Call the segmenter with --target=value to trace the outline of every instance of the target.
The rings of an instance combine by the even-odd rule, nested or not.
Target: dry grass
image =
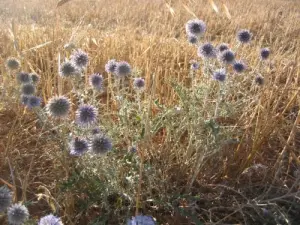
[[[205,171],[197,177],[193,190],[210,188],[209,198],[220,197],[219,193],[230,196],[219,203],[229,207],[226,201],[237,202],[231,212],[240,211],[251,207],[249,202],[238,205],[243,196],[223,186],[225,182],[240,190],[250,185],[248,180],[243,177],[242,172],[251,165],[261,163],[268,167],[268,175],[256,183],[267,182],[275,186],[286,184],[289,188],[294,180],[291,174],[300,166],[299,137],[298,125],[299,117],[292,119],[288,116],[293,108],[299,104],[300,64],[300,25],[300,2],[289,0],[239,0],[214,1],[217,8],[213,9],[211,1],[179,0],[173,1],[151,0],[117,0],[111,1],[97,0],[74,0],[56,8],[57,1],[51,0],[1,0],[0,5],[0,75],[6,79],[7,75],[4,65],[5,59],[12,55],[21,58],[23,70],[36,72],[42,76],[41,91],[44,101],[56,93],[66,93],[69,87],[67,83],[58,78],[58,58],[62,61],[67,54],[63,50],[64,45],[71,42],[88,52],[91,60],[87,74],[104,71],[104,66],[108,59],[113,58],[126,60],[140,70],[148,85],[149,92],[153,74],[155,74],[155,88],[152,95],[162,104],[170,105],[176,103],[178,98],[170,84],[170,80],[174,79],[180,83],[188,84],[189,61],[197,57],[195,49],[187,44],[184,29],[184,23],[195,15],[207,22],[209,39],[214,43],[225,42],[233,45],[235,32],[241,28],[248,28],[254,33],[255,40],[251,46],[242,48],[244,58],[250,64],[255,65],[259,48],[269,46],[272,50],[271,68],[265,72],[266,84],[261,92],[246,89],[248,105],[234,120],[234,124],[244,130],[240,136],[242,144],[230,146],[219,167],[214,170]],[[63,209],[62,216],[70,223],[75,205],[71,203],[77,196],[68,195],[60,196],[56,187],[58,179],[65,180],[70,176],[69,165],[64,165],[65,161],[59,159],[59,147],[53,142],[47,140],[47,133],[37,126],[34,116],[15,103],[9,104],[7,99],[0,104],[0,160],[1,182],[8,184],[15,190],[15,198],[19,200],[31,200],[36,203],[36,193],[44,193],[48,204],[37,204],[43,205],[41,209],[34,208],[36,217],[47,210],[47,205],[59,204]],[[161,137],[157,135],[154,146],[148,149],[153,157],[154,164],[161,167],[164,173],[157,175],[171,182],[166,191],[172,191],[175,186],[186,188],[193,167],[185,165],[173,148],[168,149],[162,144]],[[168,216],[157,214],[170,224],[176,224],[171,218],[177,220],[178,224],[189,224],[185,219]],[[212,212],[217,206],[207,205],[208,200],[197,208],[209,209],[204,215],[216,215]],[[230,220],[224,208],[225,215],[218,213],[219,223]],[[252,193],[247,198],[260,192],[253,183]],[[107,104],[106,111],[110,112],[115,106]],[[156,149],[164,150],[157,154]],[[204,216],[204,220],[209,220],[208,216]],[[243,216],[237,219],[243,222]],[[160,109],[153,108],[154,113]]]

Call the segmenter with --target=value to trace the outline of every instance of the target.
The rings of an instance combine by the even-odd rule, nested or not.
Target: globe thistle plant
[[[216,70],[213,74],[213,79],[221,82],[224,82],[226,78],[226,70],[224,69],[218,69],[220,70]]]
[[[55,216],[51,214],[46,216],[45,216],[41,218],[38,224],[39,225],[63,225],[63,224],[60,218]]]
[[[89,60],[87,53],[81,50],[77,50],[79,51],[75,51],[71,56],[71,60],[76,66],[80,68],[83,68],[87,67]]]
[[[235,55],[233,51],[229,50],[224,50],[224,51],[220,53],[219,58],[219,60],[225,64],[232,64],[235,60]]]
[[[78,74],[79,73],[77,69],[75,64],[71,61],[67,61],[65,62],[60,65],[59,74],[62,77],[66,78],[74,76]]]
[[[188,36],[188,42],[191,44],[197,44],[198,42],[198,37],[194,35],[190,34]]]
[[[0,213],[5,211],[11,204],[12,200],[12,194],[10,190],[5,186],[1,186],[3,187],[0,187]]]
[[[19,83],[23,84],[30,83],[30,75],[26,72],[19,72],[17,75],[17,79],[19,82]]]
[[[260,75],[259,75],[255,77],[255,83],[260,86],[264,84],[264,78]]]
[[[186,24],[186,32],[189,36],[189,34],[197,36],[200,36],[204,34],[206,30],[206,25],[202,20],[196,19],[192,19],[194,20],[189,20]]]
[[[91,142],[91,151],[95,154],[104,154],[111,150],[112,148],[112,144],[111,140],[107,137],[103,135],[99,134],[94,136]]]
[[[103,86],[103,76],[100,74],[96,73],[96,74],[91,75],[89,80],[90,82],[90,84],[94,89],[100,91],[98,90],[102,90]]]
[[[130,74],[131,72],[131,68],[128,62],[122,61],[123,62],[118,62],[115,69],[115,74],[119,77],[124,77]]]
[[[105,66],[105,71],[108,73],[115,73],[115,70],[117,65],[117,61],[114,59],[112,59],[108,61]]]
[[[7,59],[6,63],[6,67],[10,70],[18,70],[20,68],[20,64],[19,60],[13,57],[11,57]]]
[[[153,218],[154,217],[148,216],[139,215],[135,217],[134,217],[130,220],[127,221],[127,225],[154,225],[156,224]]]
[[[204,44],[200,46],[199,45],[198,52],[198,56],[202,57],[203,58],[209,59],[210,58],[215,58],[216,56],[216,50],[212,44],[210,43],[206,43]]]
[[[94,106],[90,105],[81,105],[76,112],[76,118],[77,124],[81,125],[82,126],[89,126],[95,123],[97,119],[98,112],[96,108]]]
[[[35,73],[31,73],[29,74],[31,79],[32,83],[37,84],[40,80],[40,76]]]
[[[24,95],[29,95],[27,96],[32,95],[35,93],[35,86],[33,84],[29,83],[25,84],[24,83],[21,87],[21,93]]]
[[[245,71],[246,69],[246,65],[241,61],[237,61],[233,63],[233,70],[237,73],[241,73]]]
[[[8,218],[8,222],[13,225],[21,225],[28,219],[29,215],[28,209],[23,205],[21,204],[15,204],[8,208],[7,214]]]
[[[229,48],[228,44],[224,43],[222,43],[217,46],[217,50],[220,54],[221,53],[226,50],[229,50]]]
[[[240,43],[245,44],[250,42],[252,37],[252,35],[249,30],[243,29],[241,30],[239,30],[237,34],[237,39]]]
[[[38,107],[41,105],[41,98],[36,96],[28,96],[28,100],[27,101],[26,106],[31,109],[31,108]]]
[[[73,155],[80,156],[82,155],[88,150],[89,146],[88,142],[84,139],[82,139],[77,137],[75,138],[71,141],[71,142],[69,146],[70,146],[70,154]]]
[[[63,118],[67,116],[70,110],[71,106],[69,99],[63,96],[59,96],[61,97],[55,97],[51,98],[46,106],[46,111],[47,109],[48,114],[54,118],[59,118],[59,119]]]
[[[269,58],[270,53],[270,49],[268,48],[262,48],[260,51],[260,56],[261,60],[265,60]]]
[[[145,80],[142,78],[135,78],[133,82],[133,85],[134,89],[139,90],[137,91],[141,91],[144,90],[145,86]]]

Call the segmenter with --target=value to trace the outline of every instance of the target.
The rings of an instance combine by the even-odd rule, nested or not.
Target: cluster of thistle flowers
[[[230,65],[235,73],[239,74],[244,72],[247,68],[246,64],[241,60],[236,60],[236,53],[234,50],[230,49],[228,44],[222,43],[215,47],[212,43],[208,42],[204,43],[200,43],[200,38],[204,36],[207,28],[205,23],[201,20],[197,19],[192,19],[194,20],[189,20],[186,24],[186,31],[188,38],[189,43],[197,45],[198,49],[198,56],[205,60],[213,59],[217,58],[223,67],[213,72],[213,79],[223,82],[226,80],[226,67]],[[239,45],[248,44],[251,42],[252,34],[249,30],[243,29],[238,31],[236,37],[238,42],[237,49]],[[261,48],[259,54],[260,60],[264,61],[268,59],[270,54],[269,48]],[[264,78],[260,75],[255,76],[255,83],[261,86],[264,82]],[[195,70],[199,69],[200,65],[197,61],[191,61],[191,70]]]
[[[5,186],[1,186],[3,187],[0,187],[0,214],[3,213],[7,212],[7,215],[8,223],[12,225],[21,225],[25,223],[29,218],[29,212],[26,206],[20,203],[14,204],[12,204],[12,194],[10,190]],[[63,224],[60,218],[55,216],[51,214],[48,215],[43,217],[39,219],[38,225],[63,225]]]
[[[39,82],[40,80],[40,76],[35,73],[29,73],[21,71],[17,73],[16,77],[18,82],[20,86],[21,100],[22,104],[26,105],[27,107],[31,109],[35,107],[39,107],[41,104],[41,98],[35,95],[36,93],[36,86]],[[20,63],[18,59],[12,57],[7,60],[6,67],[11,71],[18,71],[20,68]]]

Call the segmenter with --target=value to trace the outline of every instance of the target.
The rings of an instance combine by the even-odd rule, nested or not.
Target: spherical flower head
[[[7,214],[8,218],[8,222],[13,225],[21,225],[28,219],[29,215],[28,209],[23,205],[21,204],[15,204],[8,208]]]
[[[90,77],[89,82],[90,80],[90,85],[96,90],[101,90],[103,87],[103,76],[97,73],[96,74],[92,74]]]
[[[46,216],[45,216],[41,218],[38,224],[39,225],[63,225],[63,224],[60,218],[55,216],[51,214]]]
[[[145,87],[145,80],[142,78],[135,78],[133,82],[133,85],[136,90],[143,90]]]
[[[250,42],[252,37],[252,35],[249,30],[243,29],[239,31],[238,31],[237,35],[237,39],[240,43],[245,44]]]
[[[190,34],[188,36],[188,42],[191,44],[197,44],[198,42],[198,37],[194,35]]]
[[[10,190],[5,186],[1,186],[3,187],[0,187],[0,213],[5,211],[11,204],[12,200],[12,194]]]
[[[241,73],[245,71],[246,69],[246,65],[242,62],[240,61],[236,61],[238,62],[233,63],[233,70],[237,73]]]
[[[88,149],[89,147],[88,142],[84,139],[82,139],[78,137],[77,137],[73,139],[70,144],[70,153],[71,155],[80,156],[84,154]]]
[[[191,70],[195,70],[194,71],[199,69],[200,67],[200,65],[197,61],[193,60],[189,63],[191,63],[191,67],[190,65]]]
[[[134,217],[130,220],[128,220],[127,225],[155,225],[155,221],[154,221],[153,217],[149,216],[137,215],[139,216]]]
[[[132,153],[136,153],[137,151],[137,147],[135,146],[131,146],[128,148],[128,152]]]
[[[112,144],[111,140],[107,137],[103,135],[99,134],[97,135],[95,135],[91,142],[91,151],[95,154],[104,154],[111,150],[112,148]]]
[[[29,74],[31,79],[32,83],[37,84],[40,80],[40,76],[35,73],[31,73]]]
[[[69,112],[71,107],[70,100],[67,98],[63,96],[58,96],[60,97],[55,97],[51,98],[46,106],[47,111],[49,115],[55,118],[61,119],[67,116]]]
[[[26,104],[27,107],[31,109],[31,108],[38,107],[41,105],[41,98],[36,96],[28,96],[28,100]]]
[[[226,50],[229,50],[229,48],[228,44],[224,43],[222,43],[217,46],[217,51],[220,53]]]
[[[101,129],[97,127],[98,128],[93,128],[91,131],[92,136],[93,135],[100,134],[101,133]]]
[[[265,60],[269,58],[270,53],[270,49],[268,48],[262,48],[260,51],[260,58],[263,60]]]
[[[264,84],[264,78],[262,76],[258,75],[257,77],[256,75],[255,82],[256,84],[260,86]]]
[[[85,68],[88,64],[89,61],[88,54],[81,50],[77,50],[79,51],[75,51],[71,56],[71,60],[77,67],[81,68]]]
[[[108,61],[105,66],[105,71],[108,73],[115,73],[115,70],[117,65],[117,61],[114,59],[112,59]]]
[[[229,50],[224,50],[224,51],[220,53],[219,57],[220,61],[224,63],[225,64],[232,64],[235,60],[235,55],[233,51]]]
[[[90,105],[81,105],[77,111],[76,112],[76,120],[79,125],[84,126],[89,126],[95,123],[97,119],[98,112],[96,108],[94,106]]]
[[[30,75],[26,72],[19,72],[17,75],[17,79],[19,82],[19,83],[23,84],[30,83]]]
[[[13,57],[11,57],[7,59],[6,63],[6,67],[10,70],[18,70],[20,68],[20,64],[19,60]]]
[[[74,76],[78,74],[78,69],[77,69],[75,64],[71,61],[67,61],[63,63],[60,66],[59,75],[62,77],[66,78]]]
[[[215,58],[216,56],[216,50],[212,44],[210,43],[206,43],[204,44],[200,46],[199,45],[198,52],[198,56],[202,57],[203,58],[209,59],[210,58]]]
[[[33,84],[29,83],[25,84],[24,83],[21,87],[21,93],[24,95],[29,95],[27,96],[32,95],[35,93],[35,86]]]
[[[115,74],[119,77],[123,77],[129,75],[131,72],[131,68],[129,64],[130,63],[128,63],[124,61],[120,62],[118,62],[115,69]]]
[[[202,20],[196,19],[192,19],[194,20],[189,20],[186,24],[186,32],[187,34],[191,34],[197,36],[203,35],[205,33],[206,29],[206,25]]]
[[[226,73],[225,69],[220,69],[216,71],[213,73],[213,79],[218,80],[216,81],[224,82],[226,78]]]

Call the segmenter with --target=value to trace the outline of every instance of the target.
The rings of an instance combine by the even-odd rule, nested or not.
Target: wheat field
[[[64,224],[113,224],[126,224],[126,218],[139,214],[152,215],[157,224],[175,225],[186,224],[300,224],[300,129],[299,93],[300,77],[300,1],[296,0],[76,0],[66,1],[48,0],[0,0],[0,74],[1,90],[0,113],[0,186],[5,185],[12,191],[13,201],[27,205],[31,217],[25,224],[36,224],[40,217],[52,213],[60,217]],[[75,103],[77,97],[71,94],[72,84],[59,76],[59,65],[73,53],[67,49],[71,44],[85,51],[89,57],[89,64],[83,77],[83,87],[89,89],[89,74],[102,73],[106,87],[111,87],[113,82],[111,75],[105,72],[105,65],[110,58],[127,61],[134,69],[134,75],[144,77],[146,86],[137,115],[129,109],[135,96],[134,88],[129,85],[126,105],[120,109],[118,103],[114,98],[118,93],[110,88],[97,97],[101,122],[114,141],[114,154],[97,159],[85,157],[79,159],[71,158],[62,149],[62,140],[55,138],[57,133],[62,132],[66,135],[71,131],[63,121],[57,121],[55,130],[41,125],[35,113],[22,105],[14,95],[17,84],[14,80],[15,74],[8,71],[6,61],[10,56],[19,59],[22,71],[38,73],[41,78],[37,91],[44,107],[52,96],[66,95]],[[190,61],[200,59],[194,46],[188,43],[185,28],[186,21],[195,18],[205,21],[207,29],[204,39],[216,45],[225,41],[232,49],[236,44],[236,32],[241,29],[249,29],[254,36],[251,44],[239,48],[240,55],[249,65],[258,65],[259,60],[257,56],[260,48],[267,47],[271,50],[270,60],[260,73],[264,78],[264,86],[258,87],[252,84],[254,74],[250,72],[231,82],[222,103],[221,115],[213,120],[209,120],[217,101],[218,85],[210,83],[199,70],[192,80],[190,74]],[[199,82],[199,96],[206,96],[204,103],[198,106],[199,98],[186,90],[193,85],[193,79]],[[126,155],[127,147],[138,141],[138,156]],[[215,138],[213,134],[216,123],[223,141],[217,143],[218,152],[212,142]],[[185,104],[196,106],[179,115],[169,114],[170,109],[190,107]],[[207,121],[212,122],[212,132],[208,138],[205,129],[199,129]],[[5,215],[0,212],[0,224],[9,224]],[[75,117],[76,105],[71,106],[71,117]],[[213,149],[202,154],[199,149]],[[126,115],[118,118],[123,109]],[[91,97],[87,91],[85,99]]]

